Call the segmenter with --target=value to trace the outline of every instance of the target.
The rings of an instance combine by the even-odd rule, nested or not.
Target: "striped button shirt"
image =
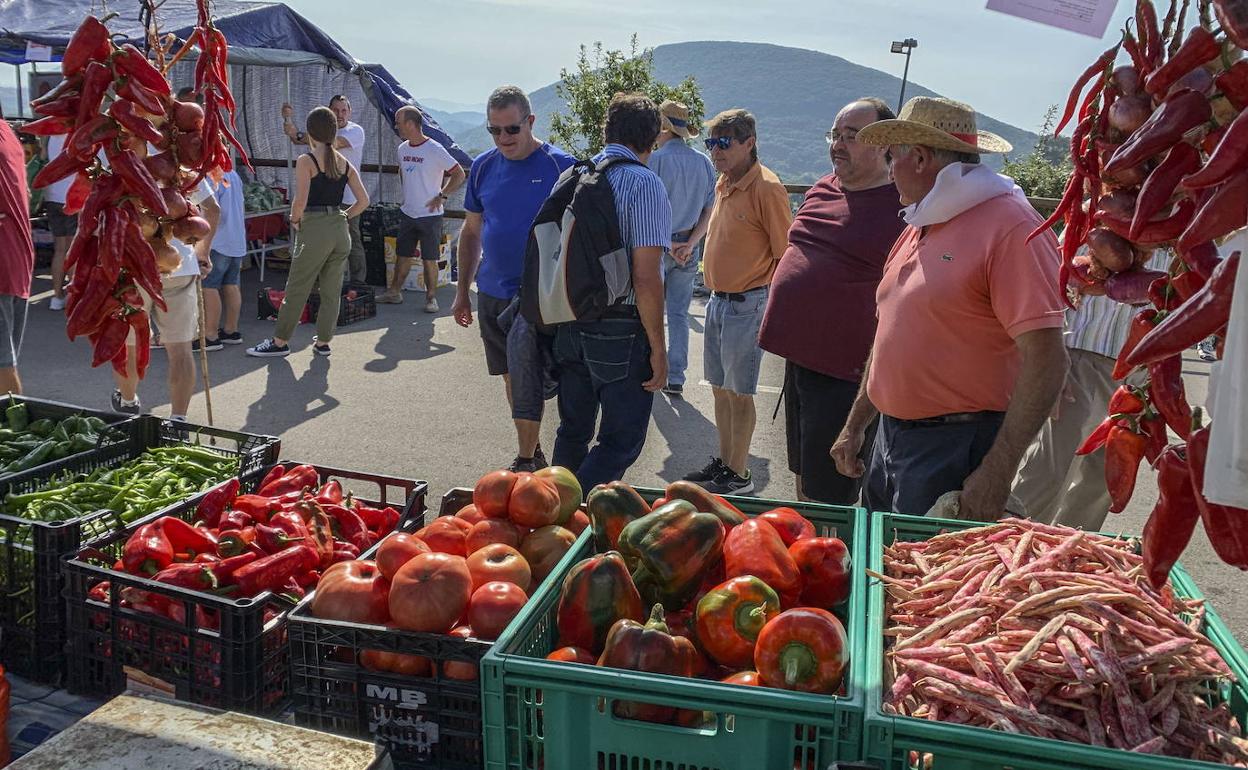
[[[669,248],[671,241],[672,209],[663,183],[655,173],[644,165],[620,164],[607,169],[607,178],[614,194],[622,241],[631,262],[633,249],[648,247]],[[596,163],[610,157],[624,157],[640,162],[636,153],[621,144],[609,144],[592,160]],[[625,304],[635,304],[635,295],[630,288]]]
[[[1116,358],[1125,343],[1131,319],[1138,313],[1139,308],[1118,302],[1105,296],[1084,296],[1077,310],[1066,311],[1066,344],[1068,348],[1084,350],[1112,358]],[[1174,255],[1167,249],[1157,249],[1144,267],[1150,270],[1167,270]]]

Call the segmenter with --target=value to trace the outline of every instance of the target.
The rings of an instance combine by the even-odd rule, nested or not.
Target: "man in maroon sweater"
[[[879,98],[862,98],[842,108],[827,136],[833,171],[810,188],[790,228],[788,247],[774,273],[770,300],[760,331],[760,347],[786,359],[784,396],[789,469],[796,475],[798,499],[853,506],[859,500],[860,480],[840,475],[829,453],[853,404],[874,335],[876,320],[875,294],[888,253],[904,226],[898,192],[890,179],[885,147],[858,145],[855,135],[863,126],[895,116]],[[868,438],[861,453],[864,458],[870,455],[871,442]]]

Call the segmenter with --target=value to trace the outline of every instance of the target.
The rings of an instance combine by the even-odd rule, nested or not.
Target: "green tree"
[[[1047,110],[1036,144],[1029,153],[1018,160],[1006,157],[1003,166],[1003,173],[1013,178],[1029,197],[1060,198],[1073,168],[1068,156],[1069,143],[1065,138],[1053,136],[1052,130],[1057,116],[1057,105],[1052,105]]]
[[[578,157],[587,157],[597,153],[603,146],[603,133],[608,105],[612,97],[618,92],[638,92],[646,94],[658,104],[669,98],[683,103],[690,109],[691,127],[699,128],[705,109],[695,77],[688,76],[674,87],[655,80],[653,74],[653,49],[639,50],[637,38],[634,34],[629,51],[605,50],[601,42],[594,43],[591,49],[581,44],[576,70],[562,69],[556,92],[567,105],[567,111],[554,114],[551,118],[550,140]]]

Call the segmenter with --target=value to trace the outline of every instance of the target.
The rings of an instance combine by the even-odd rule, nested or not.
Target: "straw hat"
[[[913,97],[904,105],[898,118],[871,123],[857,133],[857,142],[871,145],[907,144],[968,153],[1004,153],[1012,151],[1012,145],[998,135],[977,129],[976,114],[970,105],[950,99],[921,97]]]
[[[690,120],[689,110],[686,105],[672,100],[666,100],[660,106],[661,120],[661,128],[685,139],[693,139],[698,137],[699,132],[691,130],[689,126]]]

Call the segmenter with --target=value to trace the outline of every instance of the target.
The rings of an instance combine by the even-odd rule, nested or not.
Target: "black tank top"
[[[314,153],[308,152],[307,154],[316,166],[317,172],[310,181],[306,207],[338,207],[342,205],[345,189],[348,181],[349,171],[343,174],[336,179],[331,178],[324,173]]]

